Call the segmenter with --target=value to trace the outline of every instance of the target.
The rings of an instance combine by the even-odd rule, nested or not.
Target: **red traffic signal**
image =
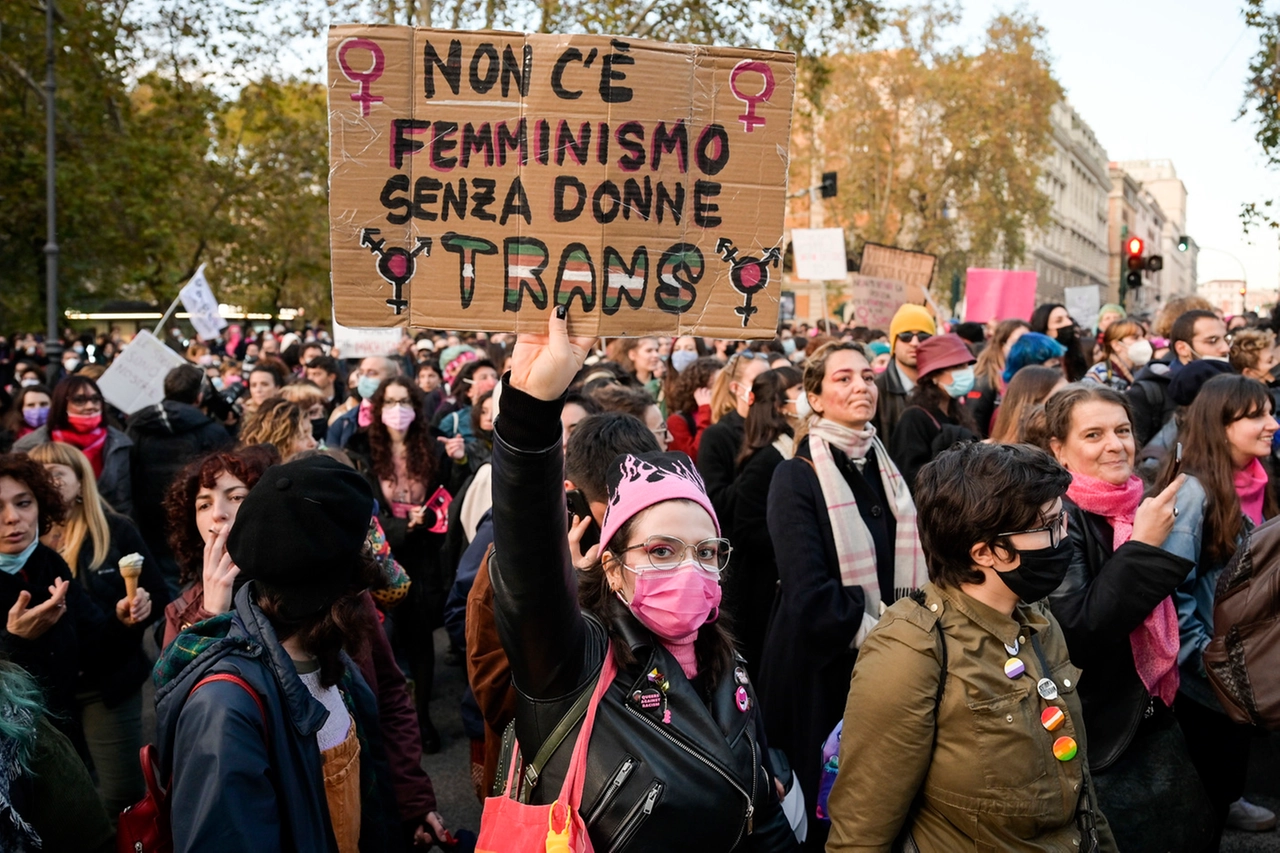
[[[1144,243],[1139,237],[1130,237],[1126,243],[1126,247],[1127,253],[1131,256],[1139,256],[1143,255]]]

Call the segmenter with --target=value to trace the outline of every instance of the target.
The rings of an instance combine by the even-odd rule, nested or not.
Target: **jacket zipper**
[[[644,798],[633,807],[621,825],[609,849],[609,853],[615,853],[623,848],[632,840],[639,829],[651,814],[664,787],[664,783],[656,779],[647,790]]]
[[[753,825],[753,805],[757,794],[757,786],[759,775],[763,770],[763,767],[757,763],[756,744],[752,735],[749,721],[745,731],[750,749],[753,770],[752,779],[752,786],[750,802],[752,806],[748,811],[747,818],[747,835],[753,834],[754,829]]]
[[[747,802],[744,825],[740,827],[739,832],[730,848],[735,848],[742,837],[743,830],[753,826],[754,800],[740,784],[713,762],[693,748],[659,726],[647,717],[634,709],[631,705],[627,703],[626,710],[649,727],[720,776],[742,795]],[[754,757],[754,747],[752,751]]]
[[[616,797],[635,766],[636,760],[628,754],[619,767],[610,783],[591,810],[590,814],[584,820],[589,827],[594,824]]]

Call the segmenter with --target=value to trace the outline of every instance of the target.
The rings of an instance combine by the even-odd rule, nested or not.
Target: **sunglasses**
[[[896,340],[901,343],[910,343],[913,339],[921,343],[930,339],[932,335],[927,333],[907,331],[899,333],[896,337]]]
[[[69,402],[78,405],[102,404],[103,400],[102,396],[90,394],[82,394],[80,395],[70,396],[67,398]]]

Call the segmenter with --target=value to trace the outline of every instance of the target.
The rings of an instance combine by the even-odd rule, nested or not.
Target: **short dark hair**
[[[655,404],[654,399],[647,392],[637,388],[630,388],[619,385],[609,384],[594,391],[590,394],[605,412],[618,412],[634,416],[643,423],[646,414],[649,407]]]
[[[657,439],[644,423],[631,415],[614,412],[608,412],[589,416],[582,420],[571,434],[565,450],[565,477],[581,490],[589,502],[604,502],[608,499],[607,474],[615,458],[625,453],[638,454],[661,451]]]
[[[1037,527],[1049,521],[1041,516],[1041,505],[1064,496],[1072,480],[1070,473],[1047,453],[1031,446],[970,443],[943,452],[918,472],[914,493],[918,516],[918,529],[931,580],[943,587],[983,583],[984,575],[973,567],[970,551],[974,545],[982,542],[1016,557],[1018,551],[1000,534]]]
[[[101,397],[101,391],[96,382],[90,378],[81,374],[68,375],[54,387],[47,423],[48,432],[51,436],[54,430],[69,430],[68,409],[69,399],[76,393],[86,389]],[[107,415],[104,401],[103,408],[103,423],[107,423]]]
[[[165,400],[194,405],[199,398],[204,378],[202,371],[196,367],[188,364],[178,366],[169,371],[164,380],[163,391]]]
[[[579,406],[588,416],[593,415],[601,414],[603,411],[597,402],[591,397],[581,393],[571,391],[564,397],[564,406],[573,405]]]
[[[1193,310],[1181,314],[1174,322],[1170,334],[1170,345],[1180,341],[1185,342],[1190,345],[1195,335],[1195,324],[1202,319],[1221,320],[1213,311],[1199,310]]]
[[[44,465],[34,460],[27,453],[0,453],[0,478],[8,477],[26,486],[31,492],[36,501],[38,516],[38,535],[42,536],[48,533],[53,524],[63,521],[66,515],[66,509],[61,498],[61,494]]]
[[[305,364],[306,368],[316,368],[323,369],[326,373],[336,376],[339,372],[339,366],[337,360],[331,356],[326,355],[322,355],[313,358]]]

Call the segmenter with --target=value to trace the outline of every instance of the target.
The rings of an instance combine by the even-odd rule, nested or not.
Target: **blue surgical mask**
[[[35,537],[29,546],[18,554],[0,554],[0,571],[10,575],[15,575],[24,568],[25,564],[39,545],[39,538]]]
[[[369,376],[361,376],[358,381],[357,386],[357,392],[361,399],[368,400],[372,398],[377,391],[381,384],[381,380],[375,377]]]
[[[796,350],[796,342],[794,338],[787,338],[782,340],[782,346],[785,353],[789,356],[793,354]]]
[[[698,357],[697,353],[684,350],[674,351],[670,354],[670,364],[677,373],[681,373],[689,367]]]
[[[973,388],[975,383],[975,377],[972,366],[951,370],[952,382],[941,385],[950,397],[955,398],[965,397]]]

